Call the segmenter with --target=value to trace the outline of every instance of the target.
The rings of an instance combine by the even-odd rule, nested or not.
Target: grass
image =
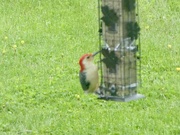
[[[180,135],[180,115],[179,111],[180,105],[180,82],[180,72],[175,69],[180,66],[180,49],[179,45],[180,41],[180,21],[179,16],[180,4],[180,0],[149,0],[139,1],[141,33],[142,55],[142,75],[143,85],[138,91],[146,96],[145,99],[124,103],[99,100],[93,95],[84,95],[79,83],[78,74],[79,70],[78,59],[82,54],[98,50],[97,0],[52,0],[37,1],[19,0],[1,0],[0,25],[0,125],[0,134],[5,135],[27,134],[38,135],[56,135],[60,134],[71,135],[85,134],[90,135],[156,135]]]

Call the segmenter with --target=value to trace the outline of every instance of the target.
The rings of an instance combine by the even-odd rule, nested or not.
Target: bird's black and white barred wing
[[[85,91],[89,89],[90,83],[91,82],[86,81],[86,73],[84,72],[79,72],[79,79],[83,90]]]

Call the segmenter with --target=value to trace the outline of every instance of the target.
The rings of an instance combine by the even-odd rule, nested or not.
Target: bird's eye
[[[89,59],[91,57],[89,56],[86,58]]]

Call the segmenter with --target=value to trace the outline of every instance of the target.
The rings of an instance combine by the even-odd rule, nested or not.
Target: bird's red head
[[[81,72],[86,68],[85,65],[87,62],[91,62],[93,60],[93,56],[95,55],[92,54],[86,54],[82,55],[79,61],[80,68],[80,72]]]
[[[81,72],[85,69],[89,67],[91,65],[95,55],[96,55],[102,51],[98,51],[92,54],[90,53],[91,54],[86,54],[82,55],[79,61],[80,68],[80,72]]]

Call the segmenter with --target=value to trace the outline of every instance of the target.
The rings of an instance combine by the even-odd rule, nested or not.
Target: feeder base
[[[101,95],[97,98],[99,99],[108,100],[114,101],[127,102],[134,100],[140,99],[146,97],[144,95],[140,94],[136,94],[134,95],[122,98],[121,97],[113,96],[107,96]]]

